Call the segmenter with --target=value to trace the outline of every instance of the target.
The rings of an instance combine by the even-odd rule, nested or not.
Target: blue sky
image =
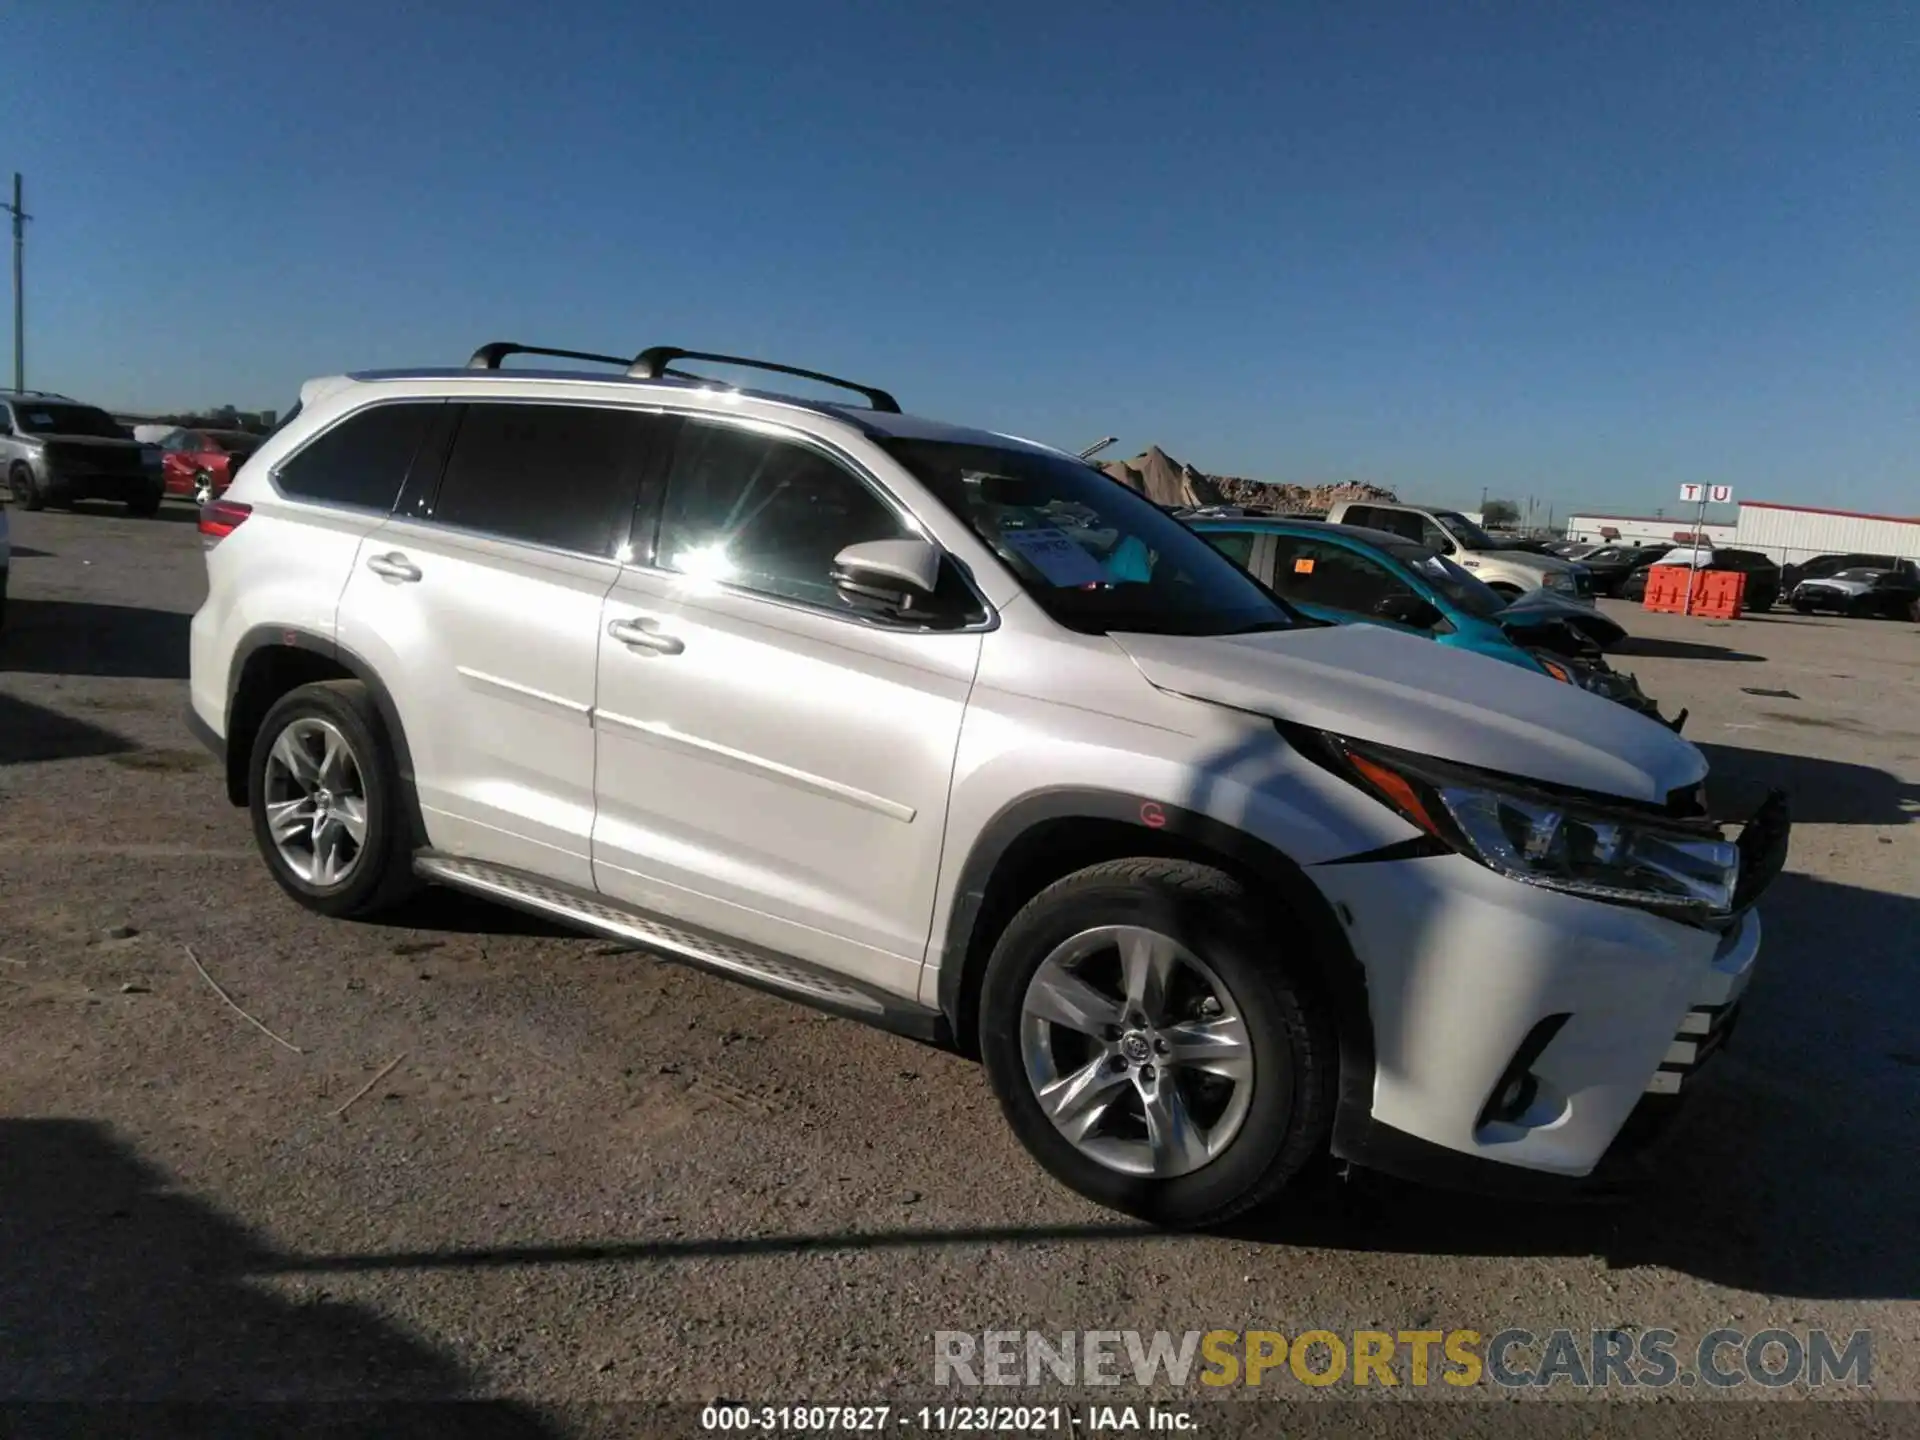
[[[1115,432],[1125,455],[1153,442],[1210,470],[1287,480],[1376,479],[1412,496],[1476,503],[1482,490],[1566,506],[1671,507],[1681,480],[1734,483],[1742,496],[1920,513],[1920,11],[1908,3],[1106,4],[546,4],[116,5],[37,0],[12,11],[0,108],[0,170],[27,174],[30,381],[123,407],[286,406],[304,376],[387,364],[452,363],[491,337],[622,352],[662,342],[775,357],[885,384],[912,409],[1076,446]]]

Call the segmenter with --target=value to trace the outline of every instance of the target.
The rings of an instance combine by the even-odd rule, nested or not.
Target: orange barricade
[[[1685,565],[1656,565],[1649,571],[1643,607],[1651,611],[1680,614],[1685,613],[1712,619],[1736,619],[1743,613],[1745,573],[1728,571],[1695,571]],[[1690,581],[1692,586],[1691,606],[1687,601]]]

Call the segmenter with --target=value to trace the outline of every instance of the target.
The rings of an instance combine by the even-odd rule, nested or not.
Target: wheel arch
[[[270,707],[282,696],[301,685],[327,680],[352,679],[366,685],[386,731],[403,797],[403,810],[414,848],[426,844],[426,831],[418,800],[410,749],[396,703],[374,667],[357,653],[320,634],[297,627],[263,625],[247,630],[236,648],[230,673],[226,711],[226,778],[228,798],[236,807],[248,804],[248,769],[255,736]]]
[[[1005,807],[982,829],[962,864],[942,945],[937,1002],[961,1051],[972,1055],[977,1049],[979,993],[994,943],[1018,909],[1048,884],[1087,866],[1112,859],[1149,855],[1208,863],[1238,877],[1257,894],[1272,896],[1310,931],[1308,979],[1327,1002],[1338,1045],[1339,1077],[1334,1136],[1336,1152],[1342,1135],[1370,1118],[1375,1054],[1365,974],[1333,906],[1290,857],[1259,838],[1198,812],[1124,793],[1064,787],[1029,795]]]

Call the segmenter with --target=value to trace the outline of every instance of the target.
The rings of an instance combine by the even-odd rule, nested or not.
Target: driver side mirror
[[[1385,620],[1424,630],[1434,628],[1444,617],[1438,607],[1416,595],[1404,591],[1383,597],[1374,608],[1374,613]]]
[[[940,552],[929,542],[919,539],[893,539],[861,542],[845,547],[835,557],[831,579],[842,596],[855,605],[917,619],[931,610],[933,597],[938,585],[941,560]]]

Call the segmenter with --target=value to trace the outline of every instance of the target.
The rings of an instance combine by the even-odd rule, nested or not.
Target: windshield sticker
[[[1292,571],[1296,574],[1311,574],[1314,570],[1316,561],[1312,558],[1301,557],[1295,559]]]
[[[1065,589],[1106,583],[1109,577],[1098,561],[1055,526],[1002,531],[1001,538],[1006,544],[1035,567],[1050,584]]]

